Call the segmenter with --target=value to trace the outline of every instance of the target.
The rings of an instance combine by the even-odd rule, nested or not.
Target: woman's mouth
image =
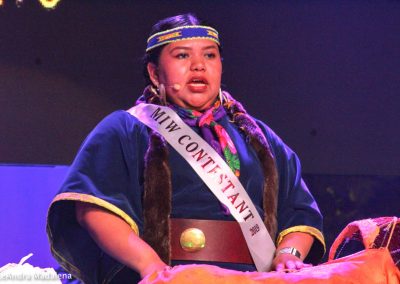
[[[208,82],[203,78],[191,78],[187,83],[187,85],[190,91],[195,92],[202,92],[206,90],[207,88]]]

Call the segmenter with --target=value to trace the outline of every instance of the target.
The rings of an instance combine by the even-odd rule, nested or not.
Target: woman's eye
[[[214,53],[206,53],[205,56],[207,58],[212,59],[216,57],[216,54]]]
[[[186,53],[178,53],[175,57],[179,59],[183,59],[188,57],[188,54]]]

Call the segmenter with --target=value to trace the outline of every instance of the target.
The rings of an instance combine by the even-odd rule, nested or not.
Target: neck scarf
[[[228,165],[236,176],[240,177],[240,163],[235,145],[226,131],[217,121],[226,115],[225,109],[218,100],[214,105],[208,109],[204,113],[194,110],[181,108],[175,105],[170,105],[171,108],[174,109],[184,122],[190,126],[196,126],[200,128],[202,137],[207,141],[220,156],[224,158]]]

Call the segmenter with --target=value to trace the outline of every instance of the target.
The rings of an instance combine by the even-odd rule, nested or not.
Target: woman
[[[133,110],[115,112],[103,120],[88,137],[82,146],[59,193],[52,202],[49,212],[47,228],[54,256],[71,273],[86,283],[109,282],[122,283],[139,279],[173,265],[192,263],[207,263],[241,271],[269,270],[299,269],[308,265],[302,262],[308,255],[308,261],[316,263],[324,253],[325,246],[322,234],[322,218],[313,198],[301,178],[301,169],[296,155],[263,123],[250,117],[240,104],[227,93],[220,91],[222,68],[218,31],[203,25],[194,15],[186,14],[162,20],[154,26],[146,48],[145,67],[149,83]],[[225,202],[214,195],[215,190],[190,167],[180,152],[167,143],[168,139],[146,124],[139,108],[156,107],[148,116],[171,132],[181,127],[175,122],[179,120],[191,128],[176,141],[197,161],[204,157],[204,152],[195,152],[200,146],[189,141],[198,133],[216,153],[200,166],[209,175],[215,174],[217,184],[223,184],[220,166],[210,167],[219,158],[229,166],[229,175],[235,176],[245,192],[225,195]],[[208,232],[198,238],[203,242],[196,248],[184,243],[185,235],[182,230],[188,223]],[[245,241],[261,234],[267,232],[259,247],[271,240],[277,244],[276,252],[270,249],[257,252],[258,246]],[[242,235],[235,219],[235,211],[247,214],[240,217],[241,225],[262,217],[262,223],[252,227]],[[173,120],[159,106],[165,106],[180,118]],[[230,183],[220,191],[227,192],[237,186]],[[273,255],[274,259],[270,268],[266,255]],[[244,199],[239,204],[238,197],[247,194],[251,200]],[[180,239],[182,247],[173,245]],[[229,250],[235,251],[234,256],[229,256]],[[226,246],[218,256],[213,255]]]

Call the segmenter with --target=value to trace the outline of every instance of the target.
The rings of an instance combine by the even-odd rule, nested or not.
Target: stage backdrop
[[[144,87],[141,59],[144,53],[146,40],[152,25],[161,18],[191,11],[217,27],[223,43],[223,87],[242,102],[249,112],[269,124],[300,156],[306,173],[362,175],[400,175],[400,133],[399,129],[400,89],[400,1],[386,0],[375,1],[355,0],[290,1],[186,0],[167,1],[101,0],[61,0],[56,9],[49,11],[42,8],[38,0],[4,0],[0,12],[0,163],[69,164],[83,139],[101,118],[114,110],[130,108]],[[23,2],[18,9],[15,2]]]
[[[1,228],[0,241],[0,267],[8,263],[18,263],[23,256],[33,253],[33,256],[27,261],[35,266],[46,267],[55,266],[56,262],[51,256],[45,230],[47,210],[51,201],[60,185],[68,168],[67,166],[21,165],[0,165],[0,166],[0,224]]]

